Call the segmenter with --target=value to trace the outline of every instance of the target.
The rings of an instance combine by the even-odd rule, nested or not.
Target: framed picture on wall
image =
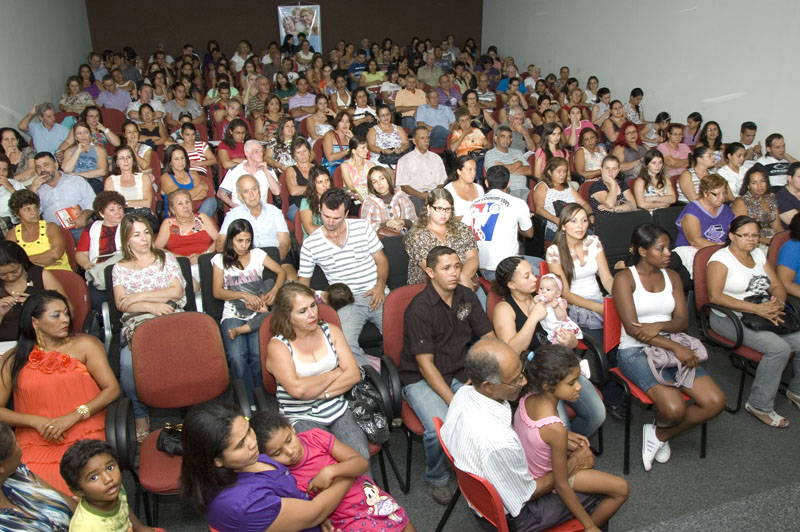
[[[295,45],[299,45],[297,37],[299,33],[304,33],[307,39],[316,52],[322,53],[321,29],[320,6],[316,5],[295,4],[291,5],[278,6],[278,17],[281,42],[285,41],[287,35],[292,35]]]

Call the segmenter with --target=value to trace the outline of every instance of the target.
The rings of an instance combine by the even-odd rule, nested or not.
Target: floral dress
[[[408,271],[408,285],[427,282],[427,274],[419,267],[419,263],[425,260],[430,250],[437,246],[443,245],[437,236],[426,227],[414,227],[405,235],[405,246],[409,256]],[[477,250],[477,244],[474,236],[470,228],[463,224],[457,223],[454,229],[448,226],[445,245],[456,251],[462,264],[466,261],[468,251]]]

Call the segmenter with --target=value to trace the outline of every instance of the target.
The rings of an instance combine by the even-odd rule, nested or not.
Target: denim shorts
[[[617,353],[617,363],[624,376],[645,392],[655,385],[659,384],[654,375],[648,363],[646,354],[643,347],[631,347],[623,349],[619,349]],[[674,381],[677,368],[665,368],[662,374],[667,381]],[[695,378],[709,375],[707,371],[701,366],[696,366]]]

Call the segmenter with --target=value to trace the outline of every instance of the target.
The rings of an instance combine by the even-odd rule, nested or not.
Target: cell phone
[[[176,309],[178,308],[178,304],[174,301],[173,300],[169,300],[165,303],[174,309]]]

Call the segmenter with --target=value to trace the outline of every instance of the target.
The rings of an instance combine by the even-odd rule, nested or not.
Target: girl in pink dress
[[[295,478],[299,489],[308,493],[312,498],[321,491],[327,488],[336,477],[353,477],[353,484],[337,508],[329,517],[335,530],[346,532],[375,532],[392,531],[417,532],[405,512],[389,494],[379,489],[372,479],[365,474],[369,467],[369,462],[356,451],[335,438],[333,434],[317,428],[297,434],[287,419],[277,411],[260,411],[254,414],[249,423],[256,435],[259,451],[277,462],[286,466]]]
[[[557,405],[559,400],[576,401],[581,389],[578,379],[580,375],[579,358],[571,349],[557,345],[549,345],[536,350],[523,369],[527,383],[514,418],[514,428],[520,439],[527,458],[530,473],[535,478],[539,478],[552,471],[556,491],[566,506],[584,527],[586,532],[597,532],[620,507],[628,497],[629,489],[627,482],[620,477],[592,469],[582,469],[571,475],[568,440],[578,441],[578,447],[589,446],[588,441],[585,437],[569,433],[558,416]],[[590,515],[586,512],[575,492],[601,494],[605,496]]]

